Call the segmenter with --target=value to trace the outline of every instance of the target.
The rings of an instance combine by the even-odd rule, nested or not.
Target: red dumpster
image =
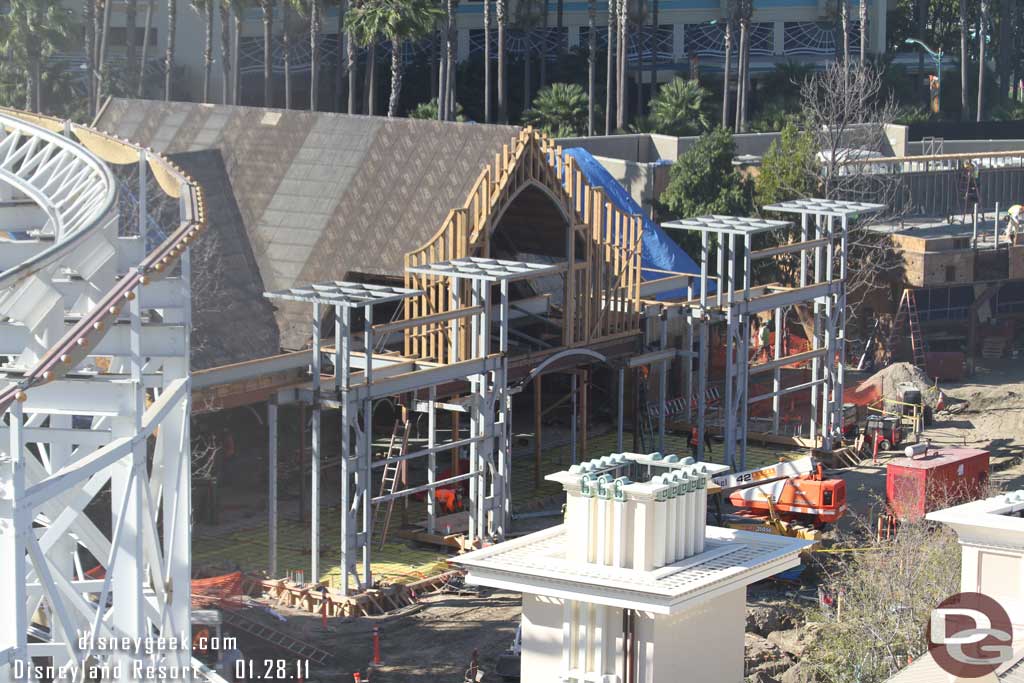
[[[887,464],[886,487],[886,497],[890,511],[899,519],[917,518],[929,512],[972,500],[982,496],[988,481],[989,469],[989,451],[969,448],[937,448],[919,456],[894,459]]]

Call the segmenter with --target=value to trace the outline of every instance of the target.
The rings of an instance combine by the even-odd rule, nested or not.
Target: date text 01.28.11
[[[240,659],[234,662],[234,675],[236,680],[308,680],[309,674],[309,660],[264,659],[262,660]]]

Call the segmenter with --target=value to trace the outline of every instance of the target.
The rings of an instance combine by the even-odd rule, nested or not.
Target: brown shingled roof
[[[461,206],[482,169],[518,131],[515,127],[466,124],[174,102],[114,99],[97,122],[99,128],[170,154],[219,149],[263,285],[268,290],[362,274],[401,276],[404,253],[429,240],[453,207]],[[276,313],[282,348],[300,348],[308,342],[308,312],[282,305]]]

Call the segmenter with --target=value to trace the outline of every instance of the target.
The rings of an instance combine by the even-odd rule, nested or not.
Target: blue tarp
[[[562,153],[575,159],[578,167],[592,187],[599,187],[603,189],[607,198],[622,211],[631,214],[639,214],[643,216],[643,235],[642,268],[647,269],[691,273],[700,273],[700,267],[661,227],[648,217],[641,207],[621,184],[615,180],[605,168],[585,148],[568,148]],[[641,277],[646,281],[659,279],[668,275],[644,269]],[[673,298],[686,295],[684,291],[668,293],[657,298]],[[698,290],[699,282],[695,281],[695,294]],[[713,283],[708,290],[713,292]]]

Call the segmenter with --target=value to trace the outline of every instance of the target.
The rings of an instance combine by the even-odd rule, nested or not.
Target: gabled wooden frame
[[[640,302],[641,256],[643,225],[641,216],[626,214],[605,198],[603,190],[591,187],[574,161],[542,133],[527,127],[484,168],[463,206],[452,210],[438,231],[427,243],[405,255],[405,287],[423,290],[424,295],[405,301],[406,320],[443,314],[450,309],[452,299],[447,278],[409,273],[407,268],[469,256],[490,256],[490,237],[506,211],[524,189],[535,187],[551,197],[566,217],[567,266],[563,318],[563,347],[583,346],[618,336],[636,334],[640,328]],[[436,321],[405,329],[404,355],[444,363],[457,362],[465,358],[452,358],[447,337],[452,326]],[[458,326],[459,334],[467,334],[464,321]],[[577,254],[577,244],[582,244],[585,254]]]

